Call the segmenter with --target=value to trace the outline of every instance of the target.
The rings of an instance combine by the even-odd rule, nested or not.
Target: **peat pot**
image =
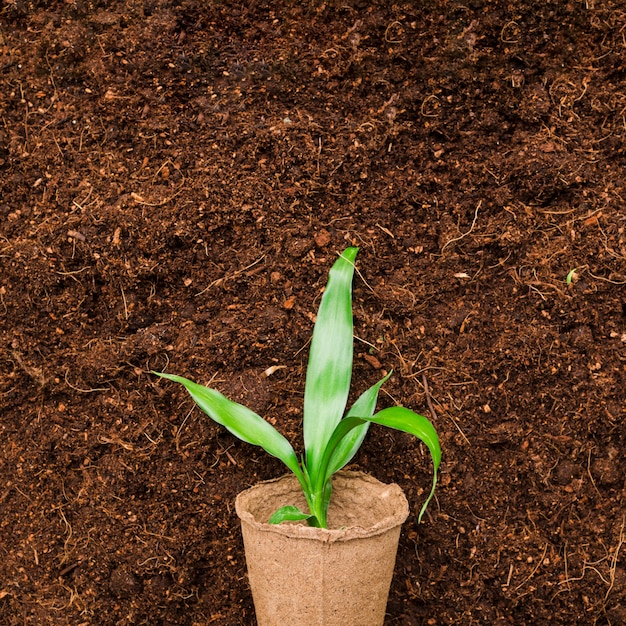
[[[284,505],[295,505],[306,511],[306,504],[297,479],[291,475],[259,484],[239,494],[236,500],[236,510],[241,522],[249,579],[259,626],[382,626],[394,567],[401,526],[409,512],[408,503],[400,487],[394,484],[387,485],[361,472],[338,472],[333,479],[333,492],[328,518],[328,529],[311,528],[302,522],[271,525],[267,521],[275,510]]]

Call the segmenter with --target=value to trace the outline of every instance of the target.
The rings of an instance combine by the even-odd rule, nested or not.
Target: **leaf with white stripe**
[[[321,301],[314,329],[311,345],[305,386],[303,426],[306,455],[306,464],[313,481],[317,471],[326,445],[334,429],[343,416],[350,388],[353,352],[352,283],[354,264],[358,248],[347,248],[330,270],[328,282]]]

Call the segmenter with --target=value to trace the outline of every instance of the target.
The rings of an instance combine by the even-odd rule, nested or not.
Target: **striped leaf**
[[[327,443],[333,431],[343,416],[349,392],[352,369],[353,340],[352,303],[351,293],[354,264],[358,249],[353,247],[345,250],[330,270],[328,282],[320,304],[311,344],[305,387],[303,428],[306,454],[306,463],[312,480],[316,479],[318,468]]]
[[[258,415],[243,405],[233,402],[217,391],[198,384],[183,377],[175,375],[152,372],[161,377],[182,384],[186,389],[200,409],[216,422],[222,425],[234,435],[245,442],[259,446],[271,455],[280,459],[300,479],[302,475],[295,452],[286,438],[276,430],[273,426]]]
[[[362,416],[353,416],[344,418],[336,428],[330,440],[322,462],[323,466],[327,467],[333,455],[334,451],[340,444],[342,439],[354,429],[366,422],[370,422],[412,434],[425,443],[430,453],[433,464],[433,477],[432,486],[428,497],[421,509],[418,518],[418,524],[434,494],[437,481],[437,475],[441,459],[441,451],[438,436],[434,427],[427,418],[403,407],[397,406],[382,410],[370,417]]]

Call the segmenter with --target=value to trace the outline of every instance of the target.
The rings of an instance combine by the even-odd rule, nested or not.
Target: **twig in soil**
[[[420,110],[421,114],[425,117],[438,117],[440,113],[439,112],[435,113],[429,113],[427,108],[430,101],[433,100],[436,102],[431,106],[433,111],[437,109],[439,105],[440,100],[436,95],[432,94],[427,96],[422,103]]]
[[[472,445],[471,444],[469,440],[460,427],[456,421],[452,416],[453,415],[448,414],[448,416],[453,423],[454,425],[468,445]],[[451,403],[458,410],[460,410],[455,404],[450,393],[448,393]]]
[[[604,242],[604,247],[607,253],[615,258],[619,260],[626,260],[626,255],[618,254],[614,249],[609,247],[608,242],[608,237],[598,222],[597,225],[599,231],[600,231],[602,238]]]
[[[567,586],[567,589],[571,591],[570,580],[568,569],[568,561],[567,544],[567,540],[565,541],[564,550],[564,563],[565,581],[564,581]]]
[[[625,536],[624,534],[626,518],[623,516],[620,531],[619,539],[613,555],[609,559],[611,564],[609,572],[610,578],[610,583],[604,598],[604,602],[606,603],[609,595],[613,589],[615,582],[615,577],[617,565],[619,557],[619,553],[625,541]]]
[[[320,160],[322,149],[322,140],[320,136],[318,139],[317,164],[316,168],[318,178],[320,175]]]
[[[63,577],[70,573],[77,568],[82,564],[82,561],[78,561],[74,563],[69,565],[59,572],[58,576]]]
[[[128,320],[129,318],[127,303],[124,291],[122,286],[120,284],[120,289],[121,291],[124,308],[125,319]]]
[[[508,44],[515,44],[519,42],[520,36],[520,31],[518,23],[514,21],[509,21],[502,27],[500,35],[500,39],[503,43]]]
[[[398,399],[394,397],[391,393],[384,388],[381,388],[381,392],[383,393],[390,398],[394,405],[400,405],[400,403]],[[388,435],[393,441],[392,435],[388,434]]]
[[[243,273],[254,266],[263,261],[266,256],[266,252],[262,256],[247,266],[227,276],[222,277],[213,281],[204,289],[202,291],[195,294],[196,297],[202,295],[206,292],[213,287],[218,285]]]
[[[64,542],[64,555],[61,561],[61,565],[69,560],[69,552],[68,545],[73,533],[71,524],[67,520],[65,515],[61,509],[59,509],[59,513],[64,523],[66,528],[67,536]]]
[[[512,562],[510,565],[506,583],[505,583],[504,587],[507,588],[510,586],[511,581],[514,569],[514,566]]]
[[[231,463],[233,465],[236,467],[240,467],[236,460],[235,459],[229,452],[230,447],[234,447],[232,445],[228,448],[223,450],[223,452],[227,457]],[[220,452],[222,451],[218,451],[218,455]]]
[[[553,284],[540,281],[534,281],[532,282],[526,283],[530,291],[537,293],[542,299],[542,300],[547,301],[547,296],[536,286],[547,288],[551,288],[562,296],[567,296],[564,292],[554,285]]]
[[[575,582],[583,580],[585,577],[587,570],[590,570],[596,573],[602,582],[608,585],[610,584],[610,581],[605,578],[596,566],[606,561],[610,557],[606,556],[594,562],[583,561],[582,572],[580,576],[562,581],[558,584],[568,584],[568,588],[570,582]]]
[[[36,381],[42,389],[46,385],[47,381],[42,368],[31,367],[27,365],[19,352],[13,350],[12,355],[24,372]]]
[[[570,589],[570,583],[584,580],[588,569],[595,572],[599,578],[608,588],[604,598],[605,604],[614,586],[615,580],[616,569],[619,558],[619,554],[626,539],[624,532],[626,522],[626,518],[623,518],[618,543],[615,549],[612,553],[602,544],[608,554],[602,558],[592,562],[584,560],[581,574],[577,577],[567,577],[567,567],[566,570],[566,579],[559,582],[559,585],[567,585],[567,588]],[[596,567],[607,560],[609,561],[609,567],[608,578]]]
[[[566,283],[569,285],[572,283],[579,271],[585,270],[592,278],[613,284],[617,285],[621,285],[626,284],[626,280],[622,281],[616,281],[600,276],[594,274],[590,271],[588,263],[584,265],[579,266],[570,271],[566,279]],[[612,251],[605,246],[606,251],[607,249],[607,253],[611,254]],[[611,255],[620,258],[620,257],[615,254]]]
[[[73,275],[78,274],[79,274],[90,269],[92,269],[88,266],[85,267],[80,269],[81,270],[76,270],[67,272],[63,271],[55,271],[56,274],[63,276],[67,276],[71,278],[77,282],[77,283],[81,284],[79,280]]]
[[[159,174],[166,168],[168,164],[173,166],[175,169],[179,169],[168,159],[166,159],[156,171],[152,177],[153,182],[156,182],[156,180]],[[181,175],[182,177],[182,172]]]
[[[146,202],[140,194],[133,192],[130,195],[133,200],[137,203],[145,206],[154,207],[159,207],[164,205],[168,203],[178,196],[184,189],[186,179],[181,172],[182,181],[180,185],[172,195],[156,203]],[[165,163],[159,169],[159,171],[167,164]]]
[[[544,561],[548,548],[549,543],[546,543],[543,553],[537,564],[533,570],[528,577],[519,584],[514,590],[514,592],[518,591],[524,585],[532,578]]]
[[[426,377],[424,373],[422,373],[422,381],[423,385],[428,406],[432,416],[434,420],[438,419],[437,413],[435,411],[432,401],[429,388]],[[448,414],[448,416],[461,435],[468,445],[471,445],[469,440],[460,427],[456,421],[452,416]]]
[[[77,200],[72,200],[72,203],[78,208],[82,211],[86,208],[87,205],[85,204],[90,197],[93,191],[93,187],[90,187],[89,191],[87,195],[84,199],[79,202],[75,201]]]
[[[536,208],[538,209],[533,209],[540,213],[547,215],[567,215],[572,213],[576,211],[578,209],[574,208],[565,210],[546,210],[540,209]],[[576,219],[581,219],[583,218],[578,218],[573,220],[573,222],[578,220]]]
[[[425,393],[426,401],[434,421],[438,421],[438,417],[433,405],[430,393],[429,388],[425,374],[423,372],[422,376],[422,380]]]
[[[560,295],[567,298],[571,298],[571,296],[566,293],[554,284],[538,280],[537,274],[535,270],[533,270],[533,276],[536,280],[526,282],[521,277],[517,268],[513,267],[509,272],[515,283],[528,288],[528,290],[537,293],[545,302],[547,298],[544,294],[538,287],[548,288],[551,289]]]
[[[400,34],[404,34],[404,28],[400,22],[396,21],[392,21],[387,27],[384,36],[386,43],[399,44],[403,43],[404,38],[400,39],[391,39],[390,34],[391,30],[395,28],[398,32],[398,37]]]
[[[379,228],[386,234],[392,238],[395,239],[395,237],[392,232],[388,229],[384,227],[378,223],[376,223],[375,226]]]
[[[309,338],[305,344],[299,349],[298,349],[296,353],[294,353],[293,358],[297,357],[300,352],[301,352],[308,347],[311,342],[311,338]]]
[[[85,603],[82,602],[79,594],[75,586],[72,588],[61,583],[61,587],[69,593],[69,599],[66,605],[57,610],[66,610],[76,604],[77,609],[80,611],[84,610]]]
[[[124,441],[120,438],[116,436],[107,436],[101,435],[97,437],[98,444],[111,444],[118,445],[124,449],[128,451],[134,451],[136,447],[132,443]]]
[[[441,250],[442,254],[447,246],[453,243],[462,239],[468,235],[472,232],[475,226],[477,219],[479,210],[482,204],[482,200],[480,200],[477,205],[475,211],[472,223],[469,230],[458,237],[452,239],[445,243]]]
[[[130,194],[132,199],[138,204],[151,207],[158,207],[162,206],[166,204],[172,200],[181,193],[183,189],[181,187],[175,193],[161,201],[157,203],[146,202],[140,194],[133,192]]]
[[[148,531],[145,522],[144,522],[143,526],[143,530],[144,534],[155,537],[161,539],[165,539],[171,541],[176,541],[176,539],[172,537],[165,535]]]
[[[175,432],[175,443],[176,451],[180,453],[180,439],[181,433],[184,427],[187,420],[194,410],[194,406],[188,411],[180,426],[176,427]]]
[[[589,451],[588,457],[587,468],[587,472],[590,479],[592,485],[594,489],[600,498],[602,497],[602,496],[597,487],[594,479],[593,478],[590,467],[591,463],[591,456],[593,449],[592,447]]]
[[[71,384],[68,379],[69,372],[66,370],[64,377],[65,383],[72,389],[80,393],[92,393],[102,391],[108,391],[108,388],[102,388],[82,389],[77,387]]]
[[[416,358],[409,364],[404,358],[402,354],[395,341],[391,340],[390,343],[395,349],[398,355],[400,362],[400,371],[404,377],[408,379],[415,378],[416,374],[412,374],[413,368],[422,354],[421,351]]]
[[[373,288],[369,285],[362,274],[359,269],[355,267],[355,270],[358,275],[361,279],[365,285],[370,291],[371,293],[376,295],[376,293]]]
[[[363,343],[371,348],[377,352],[379,352],[379,348],[378,348],[373,344],[355,335],[354,334],[354,339]]]
[[[599,280],[610,283],[616,285],[622,285],[626,284],[626,280],[622,281],[616,281],[599,276],[595,275],[590,271],[588,270],[589,275],[593,278]]]

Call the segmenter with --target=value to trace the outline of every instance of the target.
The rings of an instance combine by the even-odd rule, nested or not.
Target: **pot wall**
[[[241,521],[249,577],[259,626],[281,626],[285,624],[315,626],[379,626],[383,624],[389,588],[392,578],[401,526],[408,514],[408,502],[398,485],[386,485],[367,475],[355,472],[341,472],[333,479],[333,496],[329,513],[329,529],[311,528],[300,523],[267,524],[269,517],[278,507],[291,504],[307,509],[296,478],[291,476],[259,484],[237,496],[236,508]]]

